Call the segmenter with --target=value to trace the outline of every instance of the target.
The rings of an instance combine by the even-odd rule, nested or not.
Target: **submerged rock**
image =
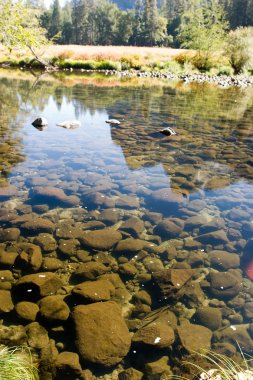
[[[67,120],[60,123],[57,123],[56,125],[63,128],[68,129],[76,129],[80,127],[81,125],[81,123],[77,120]]]
[[[75,295],[77,295],[86,303],[88,303],[104,301],[109,301],[111,298],[115,293],[115,289],[113,285],[110,281],[104,280],[98,280],[96,281],[86,281],[74,287],[73,291],[71,292]]]
[[[44,296],[55,294],[58,289],[63,285],[61,280],[56,274],[49,272],[43,272],[45,273],[40,273],[23,276],[16,284],[14,290],[15,292],[21,300],[25,300],[31,298],[35,298],[46,297]]]
[[[81,243],[85,246],[95,249],[100,250],[106,250],[110,249],[115,245],[121,240],[122,236],[120,232],[109,228],[106,228],[102,230],[97,230],[93,231],[85,232],[80,239]]]
[[[211,292],[215,297],[223,299],[224,298],[231,298],[235,296],[239,293],[242,288],[242,279],[229,272],[211,272],[210,275],[210,283],[211,287],[210,290]]]
[[[211,345],[212,331],[205,327],[200,325],[191,324],[190,322],[185,320],[181,324],[177,329],[178,335],[180,342],[184,349],[190,353],[190,352],[195,351],[195,352],[200,350],[201,349],[210,349]]]
[[[108,367],[118,364],[127,354],[130,348],[131,338],[126,324],[121,315],[121,309],[115,302],[109,301],[107,302],[97,303],[89,305],[80,305],[76,307],[73,312],[73,318],[75,326],[76,336],[76,345],[81,359],[90,363],[96,364]]]
[[[80,200],[77,196],[73,195],[67,196],[62,189],[56,187],[44,186],[38,186],[30,190],[29,195],[34,201],[34,202],[38,201],[40,203],[56,203],[56,202],[69,206],[74,206],[78,205]]]

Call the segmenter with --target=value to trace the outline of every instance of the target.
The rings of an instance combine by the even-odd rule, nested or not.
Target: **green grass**
[[[0,346],[0,380],[38,380],[39,378],[37,368],[34,366],[30,350],[28,348],[22,347],[21,348],[15,347],[10,348],[5,346]]]

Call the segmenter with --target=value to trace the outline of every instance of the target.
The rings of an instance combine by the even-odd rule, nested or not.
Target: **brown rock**
[[[154,233],[159,235],[165,238],[170,239],[177,237],[182,231],[184,227],[184,223],[181,219],[175,218],[166,218],[161,222],[160,222],[154,230]]]
[[[14,309],[14,304],[13,304],[10,291],[6,290],[0,290],[0,313],[7,313]]]
[[[6,228],[4,229],[0,229],[0,242],[17,241],[20,235],[20,230],[17,228]]]
[[[229,241],[226,234],[223,230],[217,230],[219,231],[215,231],[204,234],[197,237],[196,240],[201,242],[203,244],[207,244],[216,245],[225,244],[229,242]]]
[[[68,319],[70,312],[68,305],[64,302],[63,297],[59,295],[54,295],[52,296],[48,296],[41,299],[39,303],[40,313],[40,315],[44,318],[49,321],[65,321]]]
[[[76,343],[77,349],[82,359],[91,363],[101,365],[108,367],[118,364],[127,354],[130,348],[131,340],[127,327],[121,315],[121,310],[115,302],[108,301],[110,302],[105,302],[88,305],[80,305],[74,308],[73,317],[76,333]]]
[[[102,230],[91,231],[84,233],[80,239],[81,243],[85,246],[98,250],[109,250],[121,240],[122,236],[120,232],[109,228],[106,228]]]
[[[214,250],[208,253],[208,255],[212,267],[216,269],[223,270],[227,270],[233,268],[239,268],[240,266],[240,256],[237,254],[230,253],[225,251]]]
[[[54,231],[55,227],[55,225],[49,220],[41,218],[37,218],[35,219],[27,222],[21,225],[21,228],[25,230],[28,233],[36,234],[45,232],[46,233],[51,233]]]
[[[183,204],[186,203],[184,198],[181,194],[174,192],[169,188],[162,188],[162,189],[154,191],[153,192],[151,195],[152,199],[157,202],[161,202],[169,206],[174,207],[178,207]]]
[[[192,324],[185,320],[177,329],[177,330],[181,345],[190,353],[193,351],[198,351],[201,349],[210,349],[211,344],[212,332],[207,328],[203,326],[197,325]]]
[[[0,264],[5,267],[12,267],[15,263],[18,256],[19,255],[15,252],[7,252],[3,250],[0,247]]]
[[[56,274],[49,272],[44,272],[40,273],[23,276],[16,284],[15,289],[15,293],[16,293],[25,300],[30,296],[36,298],[44,297],[45,296],[55,294],[58,289],[63,285],[61,280]]]
[[[30,302],[23,301],[16,304],[15,307],[16,312],[19,317],[28,321],[30,321],[32,322],[36,320],[37,315],[39,311],[39,308],[37,304]]]
[[[242,286],[241,285],[242,281],[238,277],[233,274],[229,272],[211,272],[210,275],[211,292],[215,297],[220,298],[231,298],[237,295],[240,291]]]
[[[79,357],[77,353],[64,351],[60,353],[57,357],[55,364],[56,367],[57,377],[65,378],[70,379],[75,379],[80,377],[82,369],[79,361]]]
[[[142,240],[132,238],[128,238],[118,242],[117,246],[115,247],[114,252],[118,254],[126,254],[133,255],[143,249],[144,244]]]
[[[62,268],[64,266],[64,262],[56,258],[50,257],[45,257],[43,260],[42,265],[42,269],[46,271],[55,271]]]
[[[44,252],[51,252],[57,249],[57,245],[56,241],[52,235],[47,233],[40,233],[34,240],[34,244],[38,245]]]
[[[200,307],[196,312],[193,317],[193,321],[208,328],[213,331],[214,331],[220,328],[221,326],[222,319],[222,315],[220,309],[211,307]]]
[[[33,348],[40,349],[47,346],[49,342],[49,339],[48,334],[45,328],[41,326],[38,322],[32,322],[26,326],[26,334],[27,332],[29,346]]]
[[[74,273],[74,276],[84,280],[94,280],[99,276],[104,274],[108,272],[109,270],[104,264],[97,262],[92,262],[94,261],[90,262],[89,262],[81,264],[79,266]]]
[[[33,198],[35,202],[38,198],[39,203],[43,203],[47,204],[48,203],[52,204],[59,203],[66,206],[74,206],[78,205],[80,201],[78,197],[73,195],[71,196],[67,196],[62,189],[54,187],[44,186],[38,186],[30,190],[29,196]]]
[[[132,339],[133,343],[141,344],[155,347],[160,348],[168,348],[174,343],[175,339],[174,331],[172,327],[165,321],[161,320],[161,321],[157,320],[157,321],[151,323],[145,326],[140,328],[134,335]]]
[[[164,296],[171,296],[173,292],[174,292],[182,288],[192,277],[194,273],[194,270],[190,269],[165,269],[160,271],[159,271],[152,274],[153,279],[157,284],[161,291]]]
[[[133,236],[134,237],[139,237],[144,230],[144,222],[140,219],[136,217],[131,217],[121,225],[120,230],[127,232]]]
[[[106,280],[98,280],[96,281],[87,281],[75,286],[72,292],[77,295],[82,296],[83,300],[90,303],[90,302],[109,301],[111,298],[115,293],[115,289],[111,282]]]
[[[25,344],[27,340],[27,337],[26,332],[24,327],[20,325],[16,326],[8,326],[0,325],[0,344],[3,344],[7,346],[17,346]]]
[[[0,187],[0,197],[7,199],[15,196],[19,193],[18,192],[17,188],[13,185],[9,185],[5,187]]]
[[[119,373],[118,378],[118,380],[141,380],[143,377],[143,373],[133,368],[129,368]]]

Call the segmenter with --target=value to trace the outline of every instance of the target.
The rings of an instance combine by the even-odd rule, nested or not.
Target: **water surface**
[[[104,265],[106,269],[91,279],[97,282],[106,272],[118,274],[124,284],[123,297],[111,296],[120,306],[133,340],[132,346],[120,365],[106,371],[116,378],[118,371],[132,367],[144,373],[145,379],[164,378],[171,373],[184,374],[179,361],[201,346],[234,357],[238,356],[238,344],[246,354],[253,354],[252,328],[253,308],[252,294],[253,266],[253,201],[252,196],[253,162],[252,151],[253,89],[222,89],[208,85],[186,84],[165,81],[71,76],[43,77],[38,80],[27,74],[3,71],[0,75],[0,158],[1,270],[10,270],[15,278],[8,282],[3,279],[1,288],[11,292],[16,309],[2,311],[3,325],[27,325],[31,322],[18,312],[17,304],[23,301],[37,303],[40,309],[34,319],[47,329],[50,338],[54,339],[59,352],[71,351],[80,353],[73,340],[74,332],[71,315],[75,304],[89,304],[98,301],[88,297],[75,299],[71,290],[78,284],[90,280],[89,275],[78,280],[75,276],[81,263],[97,262]],[[55,272],[61,279],[64,286],[54,292],[63,297],[70,309],[70,317],[64,320],[42,316],[40,297],[19,293],[15,283],[29,273]],[[101,244],[85,241],[82,234],[104,230],[110,235],[112,230],[121,232],[120,239],[110,244],[105,238]],[[158,331],[168,336],[162,320],[167,310],[173,313],[176,323],[166,322],[175,333],[170,343],[163,343],[164,336],[151,336]],[[24,243],[39,245],[43,260],[36,266],[29,261],[31,252]],[[81,365],[106,378],[104,367],[84,359]],[[82,127],[71,130],[57,126],[60,121],[78,119]],[[40,131],[30,124],[38,115],[48,119],[48,127]],[[168,126],[175,128],[176,136],[165,137],[158,131]],[[161,329],[141,333],[147,324],[154,327],[154,315]],[[105,123],[110,118],[121,120],[120,126]],[[5,259],[8,252],[17,254],[13,261]],[[156,361],[162,369],[158,370],[149,364]]]

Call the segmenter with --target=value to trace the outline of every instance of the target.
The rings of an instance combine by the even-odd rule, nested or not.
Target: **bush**
[[[195,53],[188,51],[190,52],[184,52],[179,54],[175,56],[174,60],[183,66],[186,63],[192,63],[192,60],[195,54]]]
[[[174,74],[178,74],[182,72],[182,68],[180,64],[177,62],[173,60],[171,61],[170,61],[166,63],[165,67],[170,73]]]
[[[230,32],[227,37],[227,41],[225,49],[225,52],[233,69],[235,74],[238,74],[242,72],[245,67],[246,69],[248,64],[249,66],[252,59],[253,52],[250,52],[251,41],[253,38],[253,28],[246,28],[240,27],[235,30]]]
[[[96,69],[99,70],[121,70],[121,66],[120,62],[116,62],[105,60],[97,62],[96,63]]]
[[[140,60],[138,55],[134,55],[132,56],[125,56],[121,58],[121,62],[122,70],[124,66],[125,67],[124,70],[128,70],[132,68],[132,69],[137,70],[141,70],[143,64]]]
[[[212,68],[213,64],[212,59],[209,54],[207,54],[204,52],[199,52],[193,56],[191,60],[191,62],[195,68],[197,68],[199,71],[204,72],[208,71]]]
[[[222,66],[218,68],[217,75],[220,76],[224,75],[228,76],[232,76],[233,74],[233,70],[231,66]]]

